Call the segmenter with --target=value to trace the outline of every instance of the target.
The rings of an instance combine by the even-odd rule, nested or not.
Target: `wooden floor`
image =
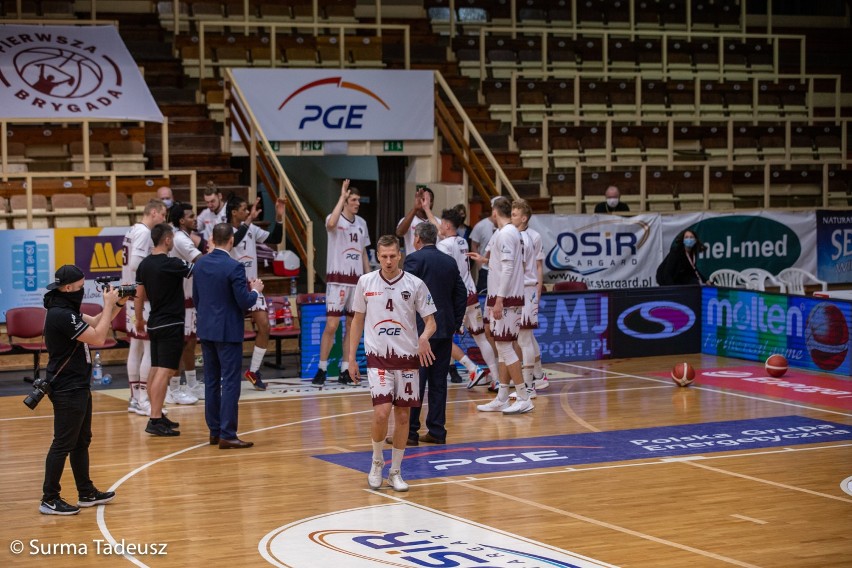
[[[670,369],[677,359],[662,357],[581,364],[551,364],[551,387],[538,396],[534,412],[518,416],[478,413],[474,406],[492,398],[484,389],[451,385],[448,406],[448,446],[420,446],[449,461],[460,452],[503,440],[508,446],[483,462],[522,464],[489,471],[450,467],[443,476],[409,480],[410,492],[370,491],[365,480],[369,457],[355,461],[361,472],[314,456],[370,451],[371,400],[363,388],[341,387],[320,392],[273,382],[268,393],[246,392],[240,407],[240,436],[257,444],[250,450],[224,451],[208,445],[202,405],[174,408],[169,417],[182,423],[179,438],[152,438],[144,433],[145,418],[127,413],[124,393],[95,393],[94,441],[91,448],[92,478],[100,489],[112,488],[119,494],[110,505],[84,510],[73,518],[38,514],[45,453],[51,441],[52,409],[47,399],[32,413],[17,396],[0,398],[2,566],[171,566],[238,567],[263,565],[347,568],[351,566],[579,566],[684,567],[688,566],[805,567],[852,566],[852,496],[841,489],[852,474],[852,441],[827,439],[775,448],[741,447],[663,459],[653,455],[637,459],[615,453],[584,463],[547,467],[547,450],[515,451],[509,441],[527,438],[689,425],[701,430],[706,423],[796,416],[852,426],[852,412],[700,384],[680,389],[658,373]],[[703,356],[688,356],[695,368],[744,366],[746,362]],[[132,556],[106,555],[109,542],[148,548]],[[63,498],[77,502],[70,467],[63,477]],[[587,444],[573,445],[576,455],[591,455]],[[24,552],[14,555],[15,539],[22,541]],[[356,541],[375,552],[353,549]],[[516,550],[534,551],[519,558]]]

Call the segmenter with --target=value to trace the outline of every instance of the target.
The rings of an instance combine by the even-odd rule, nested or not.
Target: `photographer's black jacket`
[[[78,306],[66,298],[62,292],[52,291],[45,294],[44,305],[47,310],[44,333],[49,358],[47,366],[47,378],[50,382],[51,389],[55,392],[86,388],[90,388],[91,360],[88,345],[76,339],[90,326],[83,319]]]

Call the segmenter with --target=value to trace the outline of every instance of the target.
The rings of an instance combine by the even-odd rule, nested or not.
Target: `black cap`
[[[85,278],[84,273],[77,267],[73,265],[62,265],[55,273],[55,279],[53,283],[47,285],[47,290],[53,290],[65,285],[73,283]]]

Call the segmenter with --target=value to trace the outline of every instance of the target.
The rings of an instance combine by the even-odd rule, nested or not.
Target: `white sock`
[[[191,388],[198,384],[196,372],[194,369],[185,371],[186,382],[188,387]]]
[[[255,346],[253,350],[250,366],[250,371],[254,372],[258,371],[263,361],[263,359],[267,350],[266,349]]]
[[[318,368],[323,371],[327,371],[328,367],[328,360],[320,360],[318,364]]]
[[[406,449],[400,449],[392,448],[392,460],[390,470],[401,470],[401,464]]]
[[[137,394],[139,389],[140,377],[140,369],[142,356],[144,347],[141,340],[131,337],[127,355],[127,362],[128,380],[132,398],[138,402],[140,400]]]
[[[501,383],[498,386],[497,399],[502,402],[505,402],[509,400],[509,388],[510,388],[508,384],[505,385]]]
[[[384,440],[377,442],[372,440],[373,454],[373,460],[379,460],[384,461],[383,453],[384,445]]]
[[[543,375],[543,371],[540,358],[536,358],[533,369],[533,375],[538,378],[541,378]]]
[[[342,361],[340,365],[340,372],[342,373],[346,371],[348,371],[349,367],[348,361]]]
[[[524,383],[528,392],[532,392],[534,389],[534,379],[532,366],[523,366],[522,369],[522,374]]]
[[[178,390],[180,386],[180,375],[178,375],[170,378],[169,385],[169,389],[172,390]]]
[[[465,354],[459,361],[467,370],[470,373],[475,373],[477,370],[477,365]]]

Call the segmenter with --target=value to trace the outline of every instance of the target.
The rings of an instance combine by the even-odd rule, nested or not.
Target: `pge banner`
[[[784,354],[791,366],[850,376],[850,322],[852,318],[852,304],[845,302],[835,302],[803,296],[795,296],[711,287],[702,287],[703,316],[702,327],[702,353],[725,356],[764,362],[772,353]]]
[[[813,253],[817,246],[815,226],[815,212],[774,212],[761,211],[745,214],[696,213],[662,217],[662,250],[664,255],[669,251],[676,236],[682,231],[688,228],[694,231],[707,248],[699,257],[697,265],[705,277],[722,268],[738,270],[749,268],[762,268],[775,275],[787,267],[797,267],[816,273],[816,257]]]
[[[841,211],[819,210],[816,213],[817,253],[817,274],[818,278],[831,283],[843,283],[852,281],[852,211]]]
[[[697,286],[673,286],[610,292],[610,320],[612,356],[616,358],[695,353],[700,352],[701,336],[701,288]]]
[[[113,26],[46,26],[0,25],[0,118],[37,118],[51,121],[59,119],[80,118],[111,120],[132,120],[162,122],[163,117],[139,71],[138,66]]]
[[[591,289],[621,289],[647,287],[655,285],[655,271],[661,261],[660,218],[658,214],[645,214],[632,217],[601,215],[537,215],[532,217],[529,225],[542,235],[544,259],[544,282],[555,282],[571,280],[584,280]]]
[[[412,140],[432,140],[434,136],[434,77],[432,71],[392,70],[358,70],[234,69],[233,73],[236,83],[244,94],[267,138],[276,141]]]

